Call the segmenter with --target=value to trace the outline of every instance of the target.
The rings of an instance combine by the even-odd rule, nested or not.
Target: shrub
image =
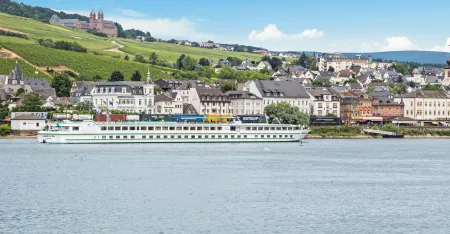
[[[379,130],[378,126],[374,126],[370,129],[375,130]]]
[[[5,124],[5,125],[0,126],[0,136],[6,136],[10,134],[11,129],[9,125]]]
[[[382,126],[382,130],[385,131],[397,133],[399,132],[399,129],[393,124],[386,124]]]

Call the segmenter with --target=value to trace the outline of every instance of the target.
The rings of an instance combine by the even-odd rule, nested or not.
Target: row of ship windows
[[[172,135],[154,135],[156,136],[150,135],[151,136],[142,135],[140,139],[155,139],[153,138],[160,139],[166,139],[170,138],[173,139],[177,138],[179,139],[183,138],[200,139],[202,138],[207,139],[220,139],[225,138],[225,139],[229,138],[233,139],[236,138],[240,139],[241,138],[247,138],[247,135],[204,135],[206,136],[198,135],[176,135],[178,136]],[[294,135],[254,135],[254,138],[294,138]],[[136,136],[131,135],[133,136],[101,136],[101,139],[137,139]],[[100,135],[93,138],[97,138],[100,139]]]
[[[141,130],[142,131],[162,131],[160,130],[167,131],[220,131],[224,128],[220,127],[193,127],[195,126],[187,127],[159,127],[129,126],[131,127],[125,126],[114,126],[116,127],[110,126],[107,127],[102,125],[101,130],[104,131],[137,131]],[[246,132],[247,131],[276,131],[274,130],[281,131],[288,131],[297,130],[300,128],[298,127],[245,127]],[[231,131],[236,131],[236,127],[232,126],[230,128]]]

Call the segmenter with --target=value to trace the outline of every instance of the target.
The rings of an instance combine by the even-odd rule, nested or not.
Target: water
[[[450,140],[305,140],[303,147],[296,143],[246,144],[164,144],[104,145],[51,145],[35,144],[33,140],[0,140],[0,233],[375,233],[450,233]]]

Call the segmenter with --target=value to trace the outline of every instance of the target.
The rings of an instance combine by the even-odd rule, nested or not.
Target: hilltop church
[[[118,30],[113,21],[104,20],[104,14],[102,10],[99,11],[97,15],[93,9],[90,14],[90,18],[89,22],[83,21],[76,19],[60,19],[55,13],[50,19],[50,23],[53,24],[63,25],[64,26],[84,30],[95,30],[106,34],[112,37],[118,37]]]

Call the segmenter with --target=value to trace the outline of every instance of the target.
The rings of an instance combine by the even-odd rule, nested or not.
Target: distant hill
[[[385,60],[390,60],[402,62],[414,62],[424,64],[444,64],[448,58],[450,54],[446,52],[426,51],[389,51],[387,52],[383,52],[361,53],[346,53],[345,52],[346,56],[353,57],[357,55],[367,56],[370,55],[375,59],[379,58]]]

